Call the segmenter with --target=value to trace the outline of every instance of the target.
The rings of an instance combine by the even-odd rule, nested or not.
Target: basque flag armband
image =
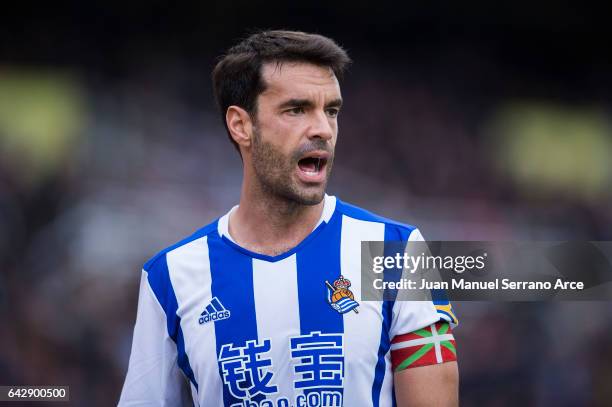
[[[393,371],[400,371],[409,368],[442,363],[456,360],[456,352],[455,341],[449,323],[444,321],[440,321],[427,327],[405,334],[395,336],[391,343],[391,358]]]

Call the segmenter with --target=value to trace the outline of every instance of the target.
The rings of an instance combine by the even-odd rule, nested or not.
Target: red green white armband
[[[441,321],[429,326],[410,333],[395,336],[391,343],[391,358],[393,371],[399,371],[409,368],[442,363],[456,360],[456,351],[455,342],[451,328],[448,322]]]

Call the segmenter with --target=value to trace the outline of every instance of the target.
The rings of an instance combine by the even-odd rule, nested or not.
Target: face
[[[303,205],[314,205],[320,203],[323,198],[332,166],[338,130],[337,118],[341,104],[341,97],[339,84],[331,69],[305,63],[287,63],[279,64],[272,63],[263,65],[262,76],[266,84],[266,90],[259,95],[257,102],[257,114],[254,122],[251,163],[254,175],[259,183],[266,192]]]

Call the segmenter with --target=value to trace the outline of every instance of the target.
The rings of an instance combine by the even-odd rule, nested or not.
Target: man
[[[298,32],[268,31],[254,34],[229,50],[213,70],[214,89],[229,136],[241,155],[244,167],[240,203],[221,218],[152,258],[144,267],[131,358],[119,405],[280,406],[456,406],[458,377],[454,345],[449,324],[456,322],[449,305],[437,306],[427,301],[360,301],[360,241],[422,240],[418,229],[376,216],[325,194],[338,134],[337,117],[343,102],[338,81],[350,61],[345,51],[326,37]]]

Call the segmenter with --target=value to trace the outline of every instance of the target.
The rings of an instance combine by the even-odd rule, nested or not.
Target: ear
[[[226,123],[232,138],[240,147],[249,147],[251,143],[251,139],[253,132],[253,124],[250,116],[248,112],[239,106],[233,105],[228,107],[226,114]]]

